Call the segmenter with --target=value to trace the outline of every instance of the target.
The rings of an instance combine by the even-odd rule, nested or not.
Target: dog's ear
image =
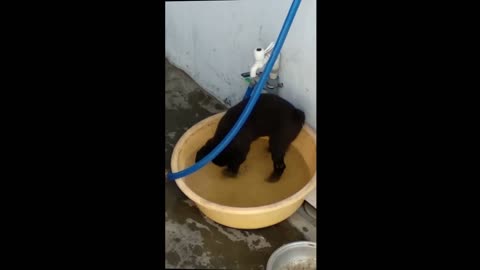
[[[196,155],[195,162],[197,162],[200,160],[212,151],[215,146],[213,142],[213,139],[209,139],[203,147],[198,151]]]
[[[208,140],[205,145],[205,149],[206,148],[210,150],[214,150],[212,149],[217,145],[214,145],[214,141],[212,137],[211,139]]]

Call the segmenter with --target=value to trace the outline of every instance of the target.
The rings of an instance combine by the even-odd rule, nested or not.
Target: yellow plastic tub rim
[[[298,191],[286,198],[271,204],[261,206],[247,207],[237,207],[224,205],[210,201],[200,196],[191,189],[185,181],[187,177],[180,178],[175,181],[177,185],[184,194],[195,203],[205,215],[217,222],[224,225],[235,228],[249,229],[260,228],[270,226],[285,220],[299,208],[308,194],[316,187],[316,160],[306,161],[310,163],[312,167],[313,175],[309,181]],[[211,128],[215,129],[219,121],[225,112],[222,112],[207,118],[199,122],[185,132],[175,146],[171,160],[171,167],[174,172],[181,171],[187,167],[180,167],[180,154],[183,147],[192,135],[196,134],[200,130],[206,128]],[[316,132],[306,124],[305,124],[301,132],[311,140],[310,147],[314,145],[315,149],[308,149],[309,152],[316,151]],[[315,153],[311,154],[312,159],[316,159]]]

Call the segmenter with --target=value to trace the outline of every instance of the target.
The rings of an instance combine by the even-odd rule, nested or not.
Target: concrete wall
[[[228,105],[232,105],[240,101],[248,84],[241,78],[240,73],[249,71],[251,66],[254,62],[253,51],[256,47],[266,47],[271,42],[276,40],[292,2],[291,0],[244,0],[232,1],[166,2],[166,56],[171,63],[185,71],[201,86],[217,98]],[[281,90],[280,95],[296,106],[305,111],[307,123],[316,130],[316,0],[303,0],[299,8],[281,52],[281,62],[280,77],[285,86]]]

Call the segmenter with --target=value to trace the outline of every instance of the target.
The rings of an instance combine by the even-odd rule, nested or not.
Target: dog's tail
[[[302,111],[298,109],[295,109],[294,114],[294,120],[302,125],[305,123],[305,113]]]

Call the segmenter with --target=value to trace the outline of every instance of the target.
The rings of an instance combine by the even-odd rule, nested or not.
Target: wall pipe
[[[239,118],[233,127],[220,143],[207,155],[202,159],[190,167],[175,173],[170,172],[166,174],[167,179],[172,181],[189,175],[195,172],[210,162],[224,150],[237,134],[246,121],[254,106],[258,100],[267,81],[270,73],[280,52],[301,1],[302,0],[293,0],[293,1],[276,42],[271,56],[267,63],[264,71],[261,76],[259,81],[255,86],[251,95],[251,97]]]

